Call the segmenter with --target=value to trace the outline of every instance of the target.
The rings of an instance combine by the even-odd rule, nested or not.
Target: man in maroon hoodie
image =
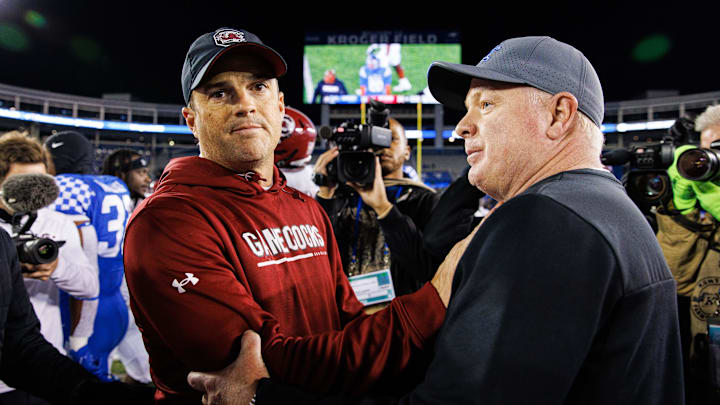
[[[125,269],[131,296],[131,306],[149,353],[157,403],[199,403],[202,396],[185,382],[189,370],[215,370],[225,367],[237,357],[243,332],[251,329],[263,336],[262,352],[271,374],[279,380],[326,392],[401,391],[423,376],[437,330],[444,319],[454,267],[439,271],[435,279],[413,295],[397,298],[387,309],[367,317],[345,278],[329,220],[316,202],[288,186],[273,162],[273,151],[279,139],[285,101],[276,78],[284,74],[287,66],[281,56],[247,31],[224,28],[202,35],[191,45],[183,68],[182,83],[186,106],[182,111],[188,125],[199,142],[200,156],[175,159],[167,165],[154,194],[140,205],[128,224],[125,242]]]

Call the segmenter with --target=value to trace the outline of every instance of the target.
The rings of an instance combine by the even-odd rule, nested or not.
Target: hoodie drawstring
[[[305,202],[305,201],[297,190],[292,189],[292,191],[288,191],[283,185],[282,190],[283,191],[294,196],[292,197],[299,200]]]

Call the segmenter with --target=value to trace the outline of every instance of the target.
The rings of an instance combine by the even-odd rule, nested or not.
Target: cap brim
[[[488,69],[472,65],[459,64],[437,61],[431,64],[428,71],[428,86],[433,97],[441,103],[449,107],[460,110],[465,110],[465,98],[470,87],[471,79],[476,78],[518,84],[525,83],[524,81],[505,74]]]
[[[236,50],[240,47],[245,47],[262,56],[269,64],[273,71],[273,75],[277,78],[283,76],[287,70],[287,65],[282,56],[271,48],[257,43],[246,42],[244,43],[238,43],[223,49],[219,52],[202,67],[191,86],[191,91],[195,89],[202,81],[207,71],[209,71],[215,62],[232,50]]]

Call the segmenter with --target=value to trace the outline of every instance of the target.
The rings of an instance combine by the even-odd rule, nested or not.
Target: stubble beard
[[[238,171],[256,170],[267,163],[268,160],[272,161],[274,146],[263,144],[257,144],[249,145],[242,142],[238,143],[232,142],[213,143],[209,144],[200,142],[201,156],[205,158],[213,161],[225,167]],[[254,142],[266,142],[262,140],[254,140]]]

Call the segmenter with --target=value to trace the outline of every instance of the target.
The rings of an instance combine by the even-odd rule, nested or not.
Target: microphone
[[[328,140],[332,139],[333,131],[332,127],[328,126],[320,126],[318,130],[318,135],[320,135],[320,137],[324,139]]]
[[[604,165],[612,166],[625,164],[631,160],[633,155],[632,152],[625,149],[614,149],[606,152],[602,154],[601,159],[601,163]]]
[[[46,174],[20,174],[10,176],[2,186],[0,193],[0,198],[5,205],[17,213],[29,213],[50,205],[55,201],[59,194],[59,188],[55,181],[54,177]]]

